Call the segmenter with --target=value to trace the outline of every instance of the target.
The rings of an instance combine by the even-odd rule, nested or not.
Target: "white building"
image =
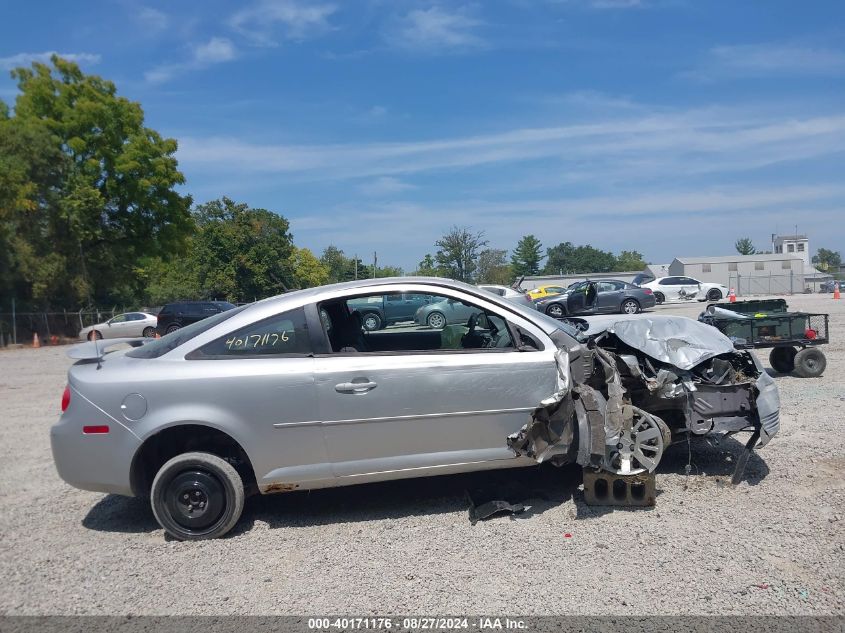
[[[773,254],[783,254],[800,257],[804,262],[805,268],[809,269],[811,264],[810,255],[809,241],[806,235],[778,235],[772,234]]]

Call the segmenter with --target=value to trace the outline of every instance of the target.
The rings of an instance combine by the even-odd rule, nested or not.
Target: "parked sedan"
[[[718,301],[729,294],[729,289],[721,284],[709,282],[702,282],[693,278],[681,276],[671,276],[657,279],[653,281],[641,284],[641,287],[651,289],[658,304],[669,302],[694,300],[703,301]]]
[[[568,315],[605,313],[616,313],[635,314],[645,309],[654,307],[656,302],[652,291],[647,288],[642,288],[619,280],[581,281],[563,294],[542,298],[535,302],[536,309],[558,319]]]
[[[524,305],[530,308],[535,307],[529,293],[514,288],[501,285],[479,285],[478,287],[482,289],[514,302]]]
[[[576,327],[460,282],[433,278],[361,280],[294,292],[215,314],[156,340],[128,339],[76,345],[68,354],[79,361],[70,367],[60,418],[50,431],[54,461],[61,479],[81,489],[149,497],[155,519],[174,538],[186,540],[220,537],[238,522],[247,492],[270,494],[404,478],[535,465],[539,462],[573,463],[623,476],[654,471],[673,432],[683,437],[750,432],[749,449],[765,445],[778,429],[777,386],[748,351],[735,351],[730,340],[712,327],[681,317],[636,315],[643,322],[605,324],[607,335],[598,342],[584,338]],[[445,297],[470,315],[466,322],[435,330],[423,325],[366,332],[353,302],[399,292]],[[124,342],[135,349],[110,351]]]
[[[108,339],[132,337],[154,337],[157,317],[151,314],[143,312],[131,312],[117,315],[107,321],[83,328],[79,331],[79,338],[92,340],[97,339]]]
[[[529,297],[533,300],[535,300],[549,296],[561,294],[565,292],[567,288],[559,285],[544,285],[528,291]]]

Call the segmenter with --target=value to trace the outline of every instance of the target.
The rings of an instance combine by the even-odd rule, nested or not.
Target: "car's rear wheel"
[[[90,341],[97,340],[101,340],[103,337],[102,333],[96,330],[92,330],[88,335],[88,340]]]
[[[813,347],[808,347],[797,352],[794,359],[794,364],[795,372],[798,376],[806,378],[821,376],[826,368],[826,358],[821,350]]]
[[[707,292],[707,301],[718,301],[723,298],[722,292],[718,289],[714,288]]]
[[[446,325],[446,318],[442,313],[438,312],[433,312],[427,316],[427,322],[428,326],[434,329],[443,329]]]
[[[181,329],[179,325],[173,324],[166,328],[166,334],[169,334]]]
[[[784,346],[785,347],[776,347],[771,350],[769,360],[773,369],[779,373],[791,373],[795,367],[795,360],[797,352],[796,348]]]
[[[382,320],[380,316],[376,313],[371,312],[363,315],[362,318],[362,325],[365,330],[370,331],[379,330],[382,326]]]
[[[627,314],[637,314],[640,310],[640,305],[636,300],[632,299],[626,299],[621,306],[621,312]]]
[[[179,540],[196,540],[217,538],[227,533],[237,522],[243,510],[245,495],[243,481],[233,466],[218,456],[202,452],[191,452],[179,455],[166,462],[159,470],[154,479],[151,490],[151,504],[156,520],[167,533]]]
[[[661,292],[654,292],[654,294],[655,300],[657,304],[661,304],[665,302],[665,295]]]
[[[155,328],[151,326],[150,327],[144,328],[144,329],[142,333],[143,337],[150,338],[154,337],[155,335]]]
[[[564,315],[564,310],[561,305],[556,303],[552,303],[546,307],[546,314],[554,318],[562,318]]]

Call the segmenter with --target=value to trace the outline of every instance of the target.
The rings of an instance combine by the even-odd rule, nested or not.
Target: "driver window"
[[[476,350],[505,351],[516,349],[506,320],[500,316],[463,300],[424,293],[404,295],[409,300],[396,307],[396,299],[402,295],[390,294],[369,295],[335,299],[321,303],[318,308],[325,335],[332,353],[425,352]]]

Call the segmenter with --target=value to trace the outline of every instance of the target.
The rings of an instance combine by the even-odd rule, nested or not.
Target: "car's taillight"
[[[105,434],[109,433],[109,426],[105,425],[93,425],[91,426],[83,426],[83,434]]]
[[[645,294],[649,295],[653,294],[652,290],[647,288],[643,288],[643,290],[645,293]]]
[[[68,407],[70,402],[71,394],[69,387],[70,386],[66,386],[62,395],[61,404],[61,411],[64,412],[66,411]]]

